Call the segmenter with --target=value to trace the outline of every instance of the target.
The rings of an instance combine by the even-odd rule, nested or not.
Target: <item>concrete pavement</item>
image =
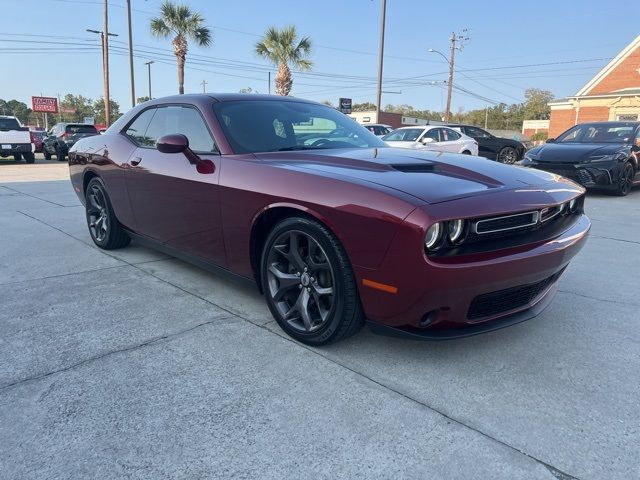
[[[586,208],[595,225],[589,243],[563,276],[558,297],[539,318],[504,330],[466,339],[444,342],[414,342],[375,336],[367,331],[336,345],[314,350],[293,342],[280,331],[257,292],[137,245],[106,254],[93,246],[87,232],[83,211],[68,182],[66,165],[40,161],[34,165],[0,164],[0,479],[83,478],[447,478],[623,479],[640,477],[640,297],[638,293],[640,262],[640,189],[625,198],[589,194]]]

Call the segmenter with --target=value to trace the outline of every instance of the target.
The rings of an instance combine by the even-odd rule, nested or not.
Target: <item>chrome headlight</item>
[[[623,161],[627,159],[628,155],[624,152],[617,152],[619,153],[597,156],[593,156],[588,158],[587,163],[597,163],[602,162],[619,161]]]
[[[426,233],[424,242],[426,249],[432,251],[437,250],[440,242],[442,231],[442,224],[439,222],[432,224],[429,228]]]
[[[462,219],[453,220],[448,222],[448,231],[449,239],[452,244],[456,244],[460,242],[463,238],[465,230],[465,221]]]
[[[568,208],[570,213],[574,213],[576,212],[578,208],[578,204],[579,200],[578,198],[573,198],[569,203]]]

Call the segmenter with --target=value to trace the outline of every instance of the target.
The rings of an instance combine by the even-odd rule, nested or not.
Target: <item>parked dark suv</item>
[[[523,158],[526,147],[520,142],[516,140],[498,137],[495,136],[485,130],[475,126],[460,124],[450,124],[448,126],[476,140],[478,144],[479,156],[485,157],[506,164],[512,164]]]
[[[58,161],[64,161],[70,149],[79,139],[91,136],[98,135],[98,132],[94,125],[75,123],[58,123],[52,127],[47,136],[43,141],[43,151],[45,159],[50,160],[52,155],[56,155]]]

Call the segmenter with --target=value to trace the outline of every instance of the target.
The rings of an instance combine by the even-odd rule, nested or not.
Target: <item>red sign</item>
[[[32,96],[32,110],[35,112],[39,112],[58,113],[58,105],[57,98],[53,97],[38,97]]]

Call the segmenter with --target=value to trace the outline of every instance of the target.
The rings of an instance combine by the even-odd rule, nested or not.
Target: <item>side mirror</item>
[[[421,143],[426,144],[430,143],[434,143],[435,141],[435,139],[431,137],[423,137],[421,141]]]
[[[556,139],[555,141],[555,138],[548,138],[545,143],[555,143]]]
[[[189,148],[189,143],[188,139],[185,135],[179,134],[172,134],[163,136],[159,139],[156,146],[157,150],[163,153],[170,154],[185,153]]]
[[[196,170],[202,174],[212,174],[215,170],[215,164],[210,160],[202,159],[189,148],[189,140],[185,135],[179,134],[172,134],[161,137],[158,141],[156,147],[159,152],[169,154],[183,153],[191,165],[196,165]]]

